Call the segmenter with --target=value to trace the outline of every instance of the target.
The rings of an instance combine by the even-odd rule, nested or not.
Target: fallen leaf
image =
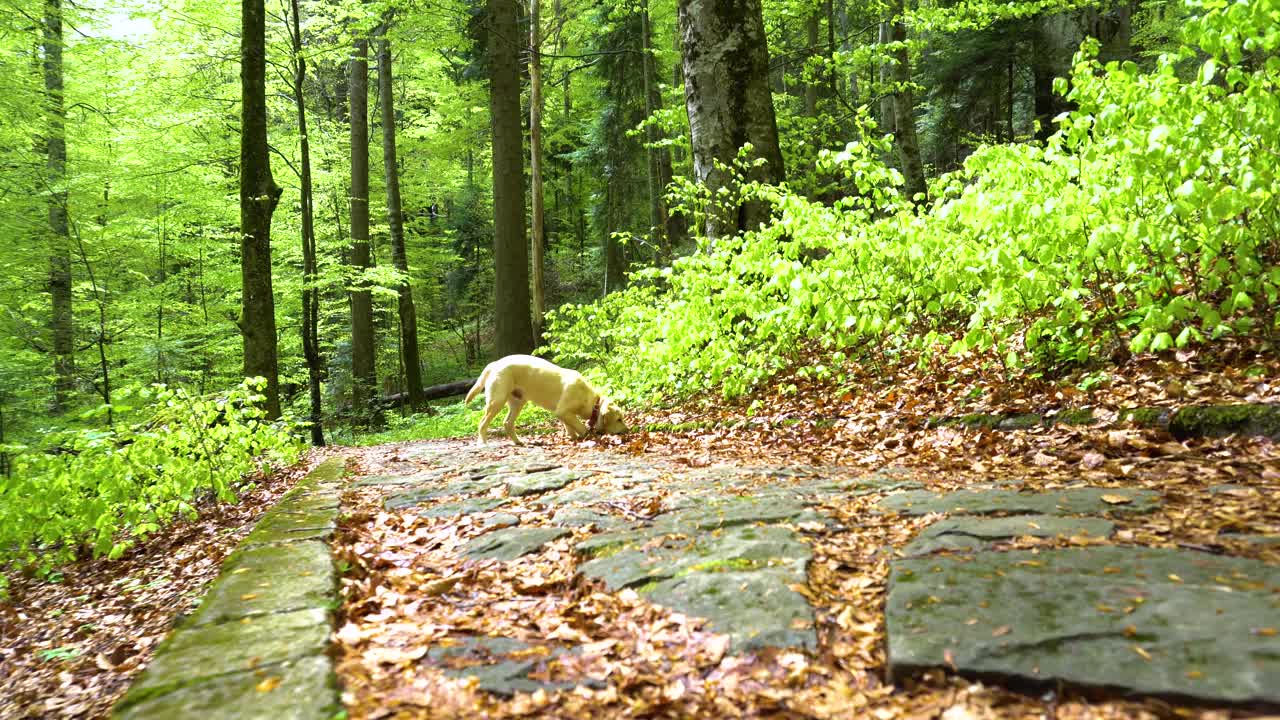
[[[1104,494],[1100,497],[1105,503],[1114,505],[1121,504],[1127,504],[1132,502],[1133,498],[1129,496],[1114,494]]]

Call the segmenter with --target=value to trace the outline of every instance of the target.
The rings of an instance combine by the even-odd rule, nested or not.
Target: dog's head
[[[619,434],[628,432],[622,411],[610,398],[601,398],[599,416],[593,428],[600,432],[611,434]]]

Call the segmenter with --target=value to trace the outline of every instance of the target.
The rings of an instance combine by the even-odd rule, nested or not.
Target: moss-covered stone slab
[[[571,533],[568,529],[557,527],[518,527],[492,531],[474,539],[464,547],[464,554],[468,557],[476,559],[494,559],[504,561],[510,561],[538,550],[547,543]]]
[[[1230,404],[1206,406],[1191,406],[1178,409],[1169,418],[1169,432],[1181,439],[1200,436],[1220,437],[1231,435],[1265,436],[1280,441],[1280,404],[1255,403],[1251,404]]]
[[[653,526],[668,531],[706,531],[746,524],[789,522],[824,522],[825,518],[810,510],[806,502],[791,492],[739,496],[686,494],[672,495],[664,504],[664,508],[671,511],[653,518]]]
[[[431,508],[421,511],[421,515],[425,517],[458,517],[478,513],[491,511],[510,503],[510,500],[505,498],[479,497],[441,504]]]
[[[608,514],[584,508],[561,508],[556,511],[551,520],[551,524],[562,527],[575,528],[593,525],[601,529],[614,529],[627,525],[626,521]]]
[[[117,720],[173,720],[177,718],[199,718],[203,720],[240,720],[251,717],[278,720],[326,720],[337,717],[342,708],[331,662],[324,656],[311,656],[297,659],[259,665],[178,688],[166,693],[135,696],[132,692],[114,709],[111,717]]]
[[[1074,518],[1046,515],[1019,515],[997,518],[973,517],[953,517],[936,522],[924,530],[911,542],[903,548],[903,553],[909,556],[926,554],[942,550],[967,550],[982,547],[998,541],[1027,536],[1045,538],[1083,536],[1091,538],[1108,538],[1114,530],[1114,523],[1100,518]]]
[[[811,550],[791,529],[775,525],[755,526],[737,525],[718,532],[665,537],[661,542],[626,546],[582,564],[579,569],[586,576],[601,579],[612,591],[633,586],[654,602],[694,616],[707,618],[715,631],[730,634],[735,648],[744,649],[766,645],[813,648],[816,640],[812,627],[813,611],[805,598],[789,588],[791,584],[804,583]]]
[[[643,591],[649,600],[692,616],[706,618],[711,630],[730,635],[732,650],[743,651],[763,647],[801,648],[811,650],[816,647],[813,610],[805,598],[789,586],[806,582],[805,563],[794,562],[744,571],[694,572],[661,582]]]
[[[479,480],[496,475],[525,474],[543,472],[560,468],[561,464],[541,459],[529,459],[525,460],[483,463],[464,468],[460,471],[470,480]]]
[[[446,497],[484,493],[489,491],[501,484],[500,480],[496,481],[487,477],[479,479],[462,479],[440,485],[433,485],[390,495],[385,498],[383,505],[388,510],[398,510],[408,508],[430,500]]]
[[[446,675],[455,678],[475,678],[479,689],[501,696],[511,696],[518,692],[552,691],[576,687],[580,684],[600,686],[599,682],[588,679],[583,682],[555,682],[529,677],[534,673],[565,654],[572,654],[575,650],[552,646],[537,647],[515,639],[499,637],[448,638],[444,643],[430,649],[427,654],[428,661],[439,666]]]
[[[895,512],[906,515],[922,515],[932,513],[961,513],[980,514],[1003,513],[1057,515],[1116,513],[1141,513],[1153,511],[1158,503],[1158,495],[1151,490],[1126,488],[1075,487],[1045,492],[1029,493],[1005,489],[966,490],[944,493],[915,490],[894,493],[881,500],[877,507],[882,511]]]
[[[331,624],[329,610],[315,608],[248,618],[234,622],[179,628],[160,646],[144,674],[131,688],[123,703],[129,704],[210,678],[251,670],[259,665],[296,660],[322,654],[328,646]]]
[[[198,626],[272,613],[279,613],[310,608],[329,608],[336,593],[337,579],[328,545],[318,540],[243,548],[233,553],[224,564],[221,573],[203,597],[199,607],[189,620],[190,625]]]
[[[579,571],[587,576],[601,579],[612,591],[640,585],[690,572],[707,571],[712,572],[727,569],[749,570],[789,562],[806,563],[811,556],[811,549],[790,530],[779,526],[740,526],[727,529],[720,533],[702,535],[666,537],[660,543],[648,542],[603,555],[580,565]]]
[[[585,471],[558,469],[513,476],[506,478],[505,482],[509,496],[518,497],[542,493],[552,490],[557,490],[577,480],[589,477],[594,473]]]
[[[244,541],[248,545],[258,545],[309,540],[325,540],[331,537],[336,528],[336,507],[304,512],[284,512],[277,509],[270,511],[263,517]]]
[[[1250,560],[1172,549],[1101,546],[1095,547],[916,558],[893,561],[886,610],[890,672],[898,678],[924,668],[949,667],[963,673],[1004,676],[1025,680],[1116,687],[1132,693],[1172,694],[1216,702],[1280,702],[1280,638],[1263,629],[1276,628],[1280,614],[1280,567]]]

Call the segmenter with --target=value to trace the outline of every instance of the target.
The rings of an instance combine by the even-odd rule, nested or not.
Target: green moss
[[[1056,423],[1070,425],[1089,425],[1094,423],[1096,419],[1092,408],[1068,408],[1060,411],[1053,416],[1052,420]]]
[[[618,542],[588,549],[579,553],[585,559],[590,560],[604,558],[617,554],[628,547],[628,543],[624,542]]]
[[[1221,436],[1233,434],[1260,435],[1280,439],[1280,405],[1256,404],[1238,404],[1180,408],[1170,419],[1170,431],[1177,437],[1202,436]]]
[[[1164,408],[1154,407],[1147,407],[1143,408],[1130,408],[1121,410],[1119,416],[1120,422],[1126,422],[1145,427],[1159,427],[1163,425],[1168,411]]]
[[[715,560],[695,565],[682,572],[681,575],[688,574],[694,572],[723,572],[752,570],[759,566],[759,563],[745,558],[731,558],[727,559]]]

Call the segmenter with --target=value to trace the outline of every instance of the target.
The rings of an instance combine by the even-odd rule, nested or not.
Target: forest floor
[[[759,396],[756,411],[710,399],[636,419],[650,430],[574,443],[559,434],[526,437],[527,449],[500,440],[477,452],[466,440],[337,449],[361,483],[347,491],[334,548],[344,575],[334,651],[351,717],[943,717],[1249,717],[1267,708],[1125,694],[1067,682],[1039,685],[962,677],[964,647],[946,649],[938,666],[891,674],[886,620],[894,563],[912,562],[904,548],[943,514],[881,511],[888,495],[915,487],[938,493],[978,488],[1060,496],[1070,485],[1102,488],[1110,537],[1006,533],[991,544],[1001,551],[1041,553],[1109,545],[1195,553],[1280,568],[1280,546],[1243,539],[1280,536],[1280,448],[1270,439],[1239,436],[1176,439],[1165,430],[1119,422],[1124,407],[1280,402],[1280,365],[1274,355],[1237,346],[1210,358],[1191,353],[1130,361],[1108,372],[1057,383],[1008,380],[962,359],[923,369],[908,362],[859,377],[855,392],[795,380],[797,394]],[[103,717],[142,667],[174,617],[189,611],[220,563],[261,512],[324,454],[315,452],[305,464],[263,483],[237,507],[203,507],[200,521],[172,526],[120,562],[86,562],[65,569],[58,584],[19,579],[0,608],[0,717]],[[660,525],[663,514],[707,509],[786,529],[759,568],[737,556],[710,560],[642,582],[602,560],[660,556],[672,541],[733,536],[732,524],[669,527],[618,553],[584,554],[574,546],[600,536]],[[767,569],[774,584],[805,598],[812,614],[798,616],[784,598],[785,626],[736,627],[675,608],[646,600],[666,583],[719,571],[725,576]],[[1088,406],[1097,420],[1091,425],[1049,424],[1014,430],[932,426],[929,419],[987,412],[1018,414]],[[803,484],[813,501],[765,518],[724,504],[759,498],[783,508],[787,488]],[[556,465],[560,480],[527,490],[510,484],[512,464]],[[1137,628],[1124,649],[1138,666],[1162,660]],[[501,559],[513,546],[473,544],[481,535],[503,533],[515,541],[536,539],[517,560]],[[1277,621],[1248,623],[1246,640],[1274,653]],[[504,677],[465,680],[476,659],[502,655]],[[974,620],[987,639],[1019,636],[1020,627]],[[1143,490],[1159,500],[1147,513],[1125,513]],[[1215,674],[1215,666],[1179,668],[1190,680]],[[791,647],[778,650],[751,642],[758,632]],[[503,647],[475,645],[476,636],[507,638]],[[923,556],[940,566],[950,559],[945,549]],[[1185,571],[1168,574],[1171,582],[1195,584]],[[798,557],[804,572],[788,583]],[[484,691],[506,684],[515,695]]]

